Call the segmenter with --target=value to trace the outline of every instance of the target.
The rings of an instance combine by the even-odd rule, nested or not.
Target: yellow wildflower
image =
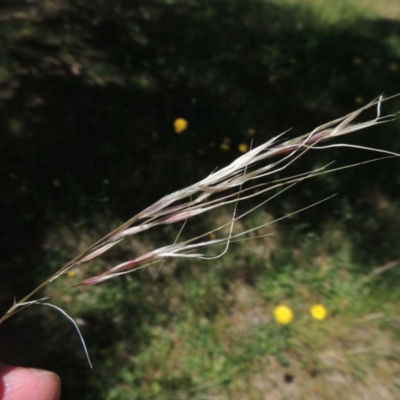
[[[279,323],[284,325],[288,324],[292,321],[294,316],[292,311],[288,306],[282,305],[278,305],[274,310],[274,314],[275,320]]]
[[[245,153],[247,152],[249,148],[247,144],[245,143],[240,143],[238,147],[238,148],[241,153]]]
[[[174,125],[173,123],[175,133],[179,134],[186,130],[188,126],[188,121],[182,118],[178,118],[174,121]]]
[[[220,146],[221,150],[225,151],[229,151],[230,150],[230,146],[229,143],[224,142],[220,144]]]
[[[75,276],[75,271],[71,270],[67,272],[67,276],[71,278],[71,277]]]
[[[362,96],[358,96],[354,99],[356,103],[361,104],[365,102],[364,98]]]
[[[319,304],[312,306],[312,309],[311,307],[310,312],[313,318],[317,320],[324,320],[327,316],[327,310],[323,305]]]

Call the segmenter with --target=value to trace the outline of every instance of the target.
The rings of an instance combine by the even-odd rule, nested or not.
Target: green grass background
[[[292,127],[288,137],[303,134],[323,123],[342,116],[380,95],[400,92],[400,6],[397,0],[285,1],[116,0],[112,1],[54,0],[28,1],[4,1],[0,6],[0,313],[91,243],[162,196],[198,180],[237,157],[240,142],[257,145]],[[224,257],[213,261],[170,261],[160,271],[151,267],[97,286],[63,292],[53,299],[80,323],[95,369],[89,370],[73,327],[52,309],[29,308],[0,326],[0,358],[9,362],[55,370],[63,380],[63,399],[396,399],[400,397],[399,269],[395,267],[379,274],[378,268],[398,259],[400,163],[395,158],[320,177],[298,185],[246,218],[237,228],[246,229],[280,217],[337,192],[337,197],[267,228],[272,235],[234,245]],[[75,275],[55,283],[46,294],[149,250],[175,241],[180,225],[147,232],[128,241]],[[343,139],[347,142],[400,152],[399,121],[395,121]],[[359,162],[375,156],[362,151],[340,149],[310,153],[289,172],[303,172],[335,160],[335,166]],[[187,238],[228,221],[232,212],[229,208],[188,224],[182,235]],[[283,302],[294,310],[295,320],[284,328],[273,321],[273,308]],[[313,321],[308,310],[315,303],[324,303],[329,313],[326,321]],[[173,120],[179,117],[187,118],[190,128],[180,135],[173,133]],[[386,113],[398,111],[399,101],[383,105]],[[231,151],[223,151],[219,145],[229,139]]]

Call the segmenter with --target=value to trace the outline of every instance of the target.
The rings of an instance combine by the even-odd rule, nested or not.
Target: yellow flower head
[[[71,270],[67,272],[67,276],[71,278],[71,277],[75,276],[76,272],[75,274],[75,271]]]
[[[294,315],[293,316],[293,311],[288,307],[284,305],[278,305],[274,310],[274,316],[276,321],[281,324],[285,325],[290,323],[293,319]]]
[[[241,153],[245,153],[247,152],[249,148],[247,144],[246,143],[242,143],[240,144],[239,144],[238,148]]]
[[[221,143],[220,146],[221,150],[225,151],[229,151],[230,150],[230,146],[229,143],[225,142]]]
[[[188,126],[188,121],[182,118],[177,118],[174,122],[173,124],[175,133],[179,134],[186,130]]]
[[[322,305],[320,304],[318,304],[311,307],[310,312],[313,318],[317,320],[324,320],[327,316],[327,312],[326,308]]]
[[[362,96],[358,96],[354,99],[356,103],[361,104],[365,102],[364,98]]]

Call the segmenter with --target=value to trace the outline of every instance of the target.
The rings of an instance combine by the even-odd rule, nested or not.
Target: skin
[[[39,369],[16,367],[1,363],[0,364],[0,400],[59,400],[61,391],[61,387],[60,378],[55,374],[49,371]]]

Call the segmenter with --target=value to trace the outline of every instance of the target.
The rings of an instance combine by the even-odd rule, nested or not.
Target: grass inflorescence
[[[322,142],[389,121],[393,116],[381,117],[381,103],[396,96],[384,98],[382,96],[363,107],[343,117],[318,127],[311,132],[294,139],[284,140],[282,134],[250,150],[225,167],[212,173],[197,183],[167,195],[124,223],[91,246],[65,265],[57,272],[32,292],[14,304],[6,314],[0,319],[0,323],[21,309],[47,299],[31,300],[32,296],[38,291],[64,275],[70,275],[73,270],[101,255],[128,237],[144,232],[152,228],[182,222],[230,204],[235,206],[231,220],[222,226],[217,226],[214,230],[187,240],[179,241],[179,237],[171,244],[154,249],[133,259],[119,264],[99,274],[78,282],[75,286],[84,286],[93,285],[156,263],[160,265],[170,258],[189,258],[215,260],[227,252],[231,243],[243,240],[251,233],[270,225],[277,220],[259,225],[238,233],[233,233],[234,225],[255,210],[275,198],[283,192],[302,181],[334,170],[328,166],[294,176],[274,180],[274,175],[286,169],[306,152],[331,147],[349,147],[370,150],[392,156],[399,156],[389,151],[338,143],[321,146]],[[272,192],[256,206],[237,216],[237,203],[269,193]],[[377,117],[365,122],[352,123],[360,114],[371,107],[377,107]],[[226,247],[220,254],[213,256],[206,255],[201,249],[221,244]],[[211,238],[215,233],[222,230],[228,226],[229,235],[221,239]],[[320,201],[304,208],[313,207]],[[275,159],[269,163],[264,162],[270,159]],[[292,215],[303,210],[297,210]]]

